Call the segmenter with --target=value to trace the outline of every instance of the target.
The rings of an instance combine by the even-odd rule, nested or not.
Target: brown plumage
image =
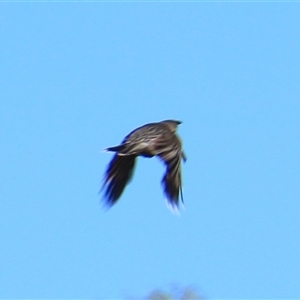
[[[186,162],[186,157],[182,149],[181,141],[176,134],[177,126],[182,122],[173,120],[166,120],[161,122],[147,124],[134,130],[126,136],[120,145],[113,147],[109,147],[104,151],[111,151],[116,153],[107,168],[104,177],[103,189],[105,189],[104,196],[108,206],[114,205],[120,197],[126,186],[132,177],[137,156],[141,156],[149,158],[157,156],[163,161],[166,166],[166,171],[162,179],[163,188],[168,201],[174,209],[179,206],[179,198],[183,203],[182,190],[181,167],[181,158]]]

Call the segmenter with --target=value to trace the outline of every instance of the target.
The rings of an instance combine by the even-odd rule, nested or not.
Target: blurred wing
[[[136,156],[132,155],[128,156],[120,156],[115,154],[108,166],[104,176],[104,183],[102,189],[106,189],[104,194],[107,206],[111,206],[114,205],[120,197],[126,186],[132,178],[133,173],[135,164]]]
[[[165,164],[166,166],[166,171],[163,178],[162,177],[162,182],[164,189],[165,194],[168,200],[172,207],[179,207],[179,197],[183,203],[182,187],[181,176],[181,162],[182,156],[180,144],[176,140],[176,143],[171,143],[171,146],[168,142],[164,149],[161,142],[160,151],[158,155]]]

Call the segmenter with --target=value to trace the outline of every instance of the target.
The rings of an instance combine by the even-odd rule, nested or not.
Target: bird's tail
[[[125,149],[125,148],[124,144],[122,144],[117,146],[111,147],[104,149],[104,151],[111,152],[123,152],[121,151]]]
[[[117,152],[119,156],[123,156],[138,155],[142,155],[147,157],[151,157],[154,156],[150,154],[146,155],[146,154],[144,155],[140,153],[140,144],[138,143],[125,143],[120,145],[112,147],[111,147],[104,149],[104,151]]]

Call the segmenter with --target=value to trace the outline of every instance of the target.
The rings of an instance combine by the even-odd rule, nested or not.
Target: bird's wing
[[[164,188],[164,191],[170,204],[174,207],[179,207],[179,198],[183,202],[182,188],[181,173],[181,161],[182,157],[181,144],[179,140],[176,136],[173,136],[172,141],[165,141],[165,147],[163,147],[163,140],[159,141],[157,145],[158,145],[159,149],[158,154],[159,158],[165,163],[166,167],[166,171],[162,179],[162,183]]]
[[[116,153],[108,166],[104,176],[104,181],[102,189],[106,189],[104,194],[107,206],[111,206],[114,205],[120,197],[126,186],[132,178],[133,173],[135,164],[136,156],[131,155],[127,156],[120,156]]]

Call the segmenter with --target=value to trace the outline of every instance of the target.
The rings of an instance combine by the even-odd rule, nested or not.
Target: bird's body
[[[181,168],[180,170],[181,159],[186,160],[186,157],[182,150],[181,142],[176,133],[177,126],[182,122],[171,120],[167,120],[162,122],[146,124],[134,130],[126,136],[120,145],[104,149],[107,151],[117,152],[116,153],[107,168],[104,179],[105,198],[108,205],[111,206],[119,199],[126,185],[132,177],[137,156],[141,156],[150,158],[157,155],[166,165],[166,172],[162,180],[164,191],[170,204],[174,207],[179,207],[179,198],[182,197]]]

